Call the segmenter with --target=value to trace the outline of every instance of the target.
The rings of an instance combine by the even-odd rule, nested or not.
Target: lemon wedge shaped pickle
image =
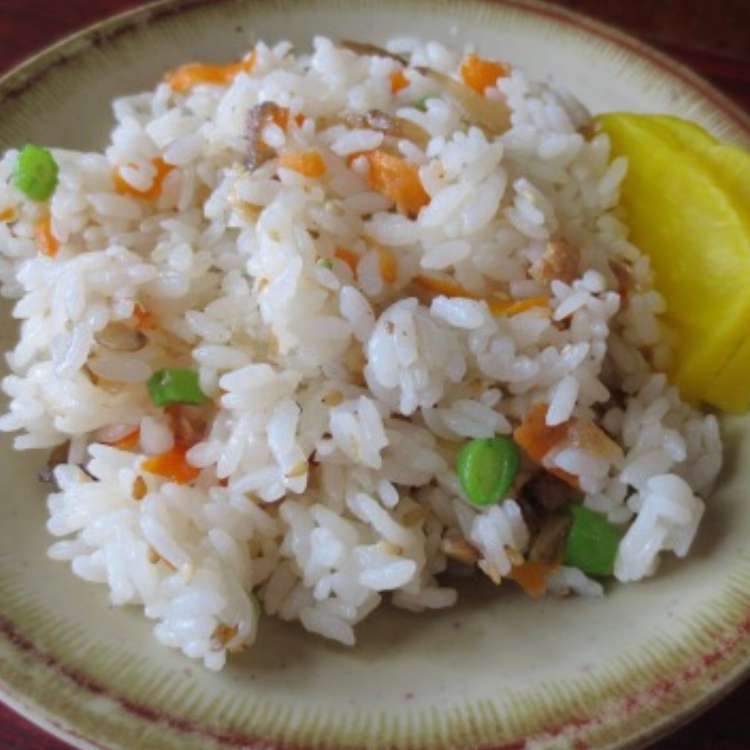
[[[655,285],[667,301],[667,322],[677,336],[670,375],[686,398],[737,413],[750,407],[750,152],[721,143],[697,125],[670,116],[611,113],[596,118],[611,140],[613,156],[627,156],[630,165],[622,187],[621,201],[631,230],[631,240],[649,256],[655,275]]]

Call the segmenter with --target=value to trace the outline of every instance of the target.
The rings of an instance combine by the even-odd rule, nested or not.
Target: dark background
[[[675,57],[707,78],[746,109],[750,111],[750,0],[552,0],[557,4],[582,12],[617,26]],[[0,72],[56,39],[96,20],[140,4],[140,0],[0,0]],[[750,750],[750,682],[687,727],[656,744],[652,750]],[[67,745],[46,735],[0,704],[0,750],[69,750]]]

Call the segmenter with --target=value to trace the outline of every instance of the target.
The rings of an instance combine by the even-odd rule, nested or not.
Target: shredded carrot
[[[510,66],[504,63],[484,59],[474,54],[469,54],[462,63],[460,69],[461,76],[465,84],[482,95],[487,87],[495,85],[498,78],[507,76],[510,72]]]
[[[538,562],[532,562],[528,561],[518,565],[514,565],[508,577],[518,583],[529,596],[536,599],[543,597],[547,589],[547,581],[550,575],[558,568],[558,564],[549,564]]]
[[[516,428],[513,435],[515,441],[534,462],[541,464],[547,454],[566,439],[573,423],[570,420],[559,425],[552,426],[546,425],[547,404],[539,403],[532,406],[523,423]],[[548,470],[553,474],[572,486],[578,487],[578,481],[575,476],[561,469],[555,469]]]
[[[140,304],[135,304],[133,312],[133,320],[136,329],[141,331],[150,330],[154,330],[156,327],[156,321],[153,314]]]
[[[167,74],[166,81],[175,92],[183,93],[195,86],[200,84],[227,85],[241,72],[251,72],[256,62],[256,53],[254,49],[246,58],[239,62],[224,65],[193,63],[183,65]]]
[[[9,207],[0,212],[0,222],[5,223],[13,221],[16,217],[16,212],[13,207]]]
[[[158,157],[151,162],[156,171],[151,187],[144,191],[138,189],[128,183],[121,175],[119,168],[116,169],[114,175],[115,188],[117,192],[126,195],[131,195],[146,200],[155,200],[161,193],[163,183],[165,178],[175,168],[167,163],[160,157]]]
[[[352,251],[342,247],[337,247],[333,255],[348,265],[351,269],[353,274],[357,274],[357,268],[360,258],[361,257]]]
[[[326,172],[326,166],[319,152],[315,150],[304,150],[300,151],[287,151],[283,153],[280,159],[280,166],[290,169],[310,178],[319,178]]]
[[[187,484],[195,480],[200,475],[200,470],[190,465],[186,458],[187,446],[176,444],[169,452],[148,458],[142,464],[143,470],[166,478],[179,484]]]
[[[116,441],[113,445],[116,448],[126,451],[134,450],[139,446],[140,440],[140,429],[136,428],[132,432]]]
[[[51,220],[48,215],[35,224],[34,234],[36,245],[39,252],[50,257],[54,257],[57,253],[59,249],[59,242],[53,235],[51,229]]]
[[[415,278],[415,283],[432,292],[450,297],[464,297],[472,299],[478,299],[478,296],[470,292],[449,277],[435,274],[422,274]]]
[[[421,274],[414,279],[417,284],[432,292],[450,297],[462,297],[486,302],[492,314],[496,316],[512,316],[534,308],[549,308],[549,299],[545,296],[541,296],[518,300],[498,297],[492,295],[485,297],[471,292],[467,290],[451,278],[446,276],[435,274]]]
[[[397,280],[398,272],[398,266],[397,261],[393,253],[380,245],[374,245],[379,257],[379,268],[381,277],[386,283],[393,284]]]
[[[487,300],[489,308],[493,315],[510,317],[535,308],[545,308],[549,309],[549,299],[546,295],[519,300],[491,298]]]
[[[397,94],[401,90],[409,86],[410,83],[408,79],[404,74],[402,70],[398,70],[391,73],[390,78],[391,90],[392,94]]]
[[[370,186],[393,201],[401,212],[407,215],[413,216],[417,214],[421,208],[429,203],[430,199],[421,182],[417,167],[406,159],[393,155],[381,150],[375,150],[360,154],[367,158],[370,166],[369,177]]]

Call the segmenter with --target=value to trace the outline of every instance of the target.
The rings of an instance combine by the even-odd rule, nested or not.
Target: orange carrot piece
[[[194,63],[185,64],[167,74],[166,81],[175,92],[184,93],[199,84],[227,85],[241,72],[251,72],[256,62],[256,53],[254,49],[251,54],[242,61],[225,65]]]
[[[460,69],[461,77],[465,84],[482,95],[487,87],[495,85],[498,78],[507,76],[510,72],[510,66],[504,63],[484,59],[474,54],[469,54],[462,63]]]
[[[417,167],[407,160],[380,150],[375,150],[361,154],[368,159],[370,168],[369,175],[370,186],[393,201],[401,212],[410,216],[416,215],[422,207],[430,203],[430,198],[424,189],[420,179]]]
[[[139,446],[140,440],[140,428],[135,428],[132,432],[116,441],[113,445],[113,447],[126,451],[134,450]]]
[[[175,167],[166,163],[161,157],[158,157],[151,162],[156,171],[151,187],[144,191],[139,190],[125,181],[120,172],[119,168],[116,169],[114,176],[115,188],[118,193],[125,195],[129,195],[146,200],[155,200],[161,193],[163,183],[166,177]]]
[[[379,257],[379,268],[382,279],[387,283],[392,284],[396,282],[398,274],[398,265],[395,255],[389,250],[377,244],[375,247]]]
[[[390,76],[391,92],[395,95],[401,90],[409,86],[410,83],[408,78],[404,74],[402,70],[393,71]]]
[[[272,115],[272,119],[275,124],[283,130],[286,131],[289,125],[290,112],[288,108],[283,107],[279,107],[275,108]],[[299,127],[301,127],[305,120],[305,115],[301,113],[297,113],[294,118],[295,124]]]
[[[34,228],[34,236],[37,248],[39,252],[50,257],[55,257],[59,249],[59,242],[53,235],[51,229],[51,220],[49,215],[37,222]]]
[[[544,458],[549,452],[566,439],[573,422],[570,420],[560,425],[550,426],[546,425],[547,404],[538,403],[531,408],[523,423],[516,428],[513,435],[515,441],[534,462],[541,464]],[[574,487],[578,488],[579,484],[575,476],[561,469],[549,469],[549,472]]]
[[[150,330],[154,330],[156,327],[156,320],[153,314],[147,310],[140,304],[135,304],[133,312],[133,320],[136,329],[141,331]]]
[[[510,317],[535,308],[545,308],[549,309],[549,298],[546,296],[539,296],[518,300],[507,300],[492,298],[487,300],[491,313],[496,316],[505,316]]]
[[[0,212],[0,223],[7,223],[13,221],[16,217],[16,213],[14,207],[9,207]]]
[[[529,596],[536,599],[543,597],[547,589],[547,580],[552,573],[558,568],[558,564],[549,564],[537,562],[531,562],[527,561],[519,565],[514,565],[508,577],[518,583]]]
[[[523,423],[516,428],[513,435],[515,442],[524,449],[531,459],[537,462],[541,462],[548,452],[566,439],[570,426],[569,422],[549,427],[546,423],[546,416],[548,409],[548,405],[544,403],[536,403],[529,411]]]
[[[361,257],[352,251],[342,247],[338,247],[334,252],[334,256],[348,265],[352,271],[352,273],[356,275],[357,271],[357,267]]]
[[[142,464],[143,470],[163,477],[179,484],[187,484],[192,482],[200,475],[200,470],[190,465],[186,458],[187,446],[176,444],[169,452],[148,458]]]
[[[297,172],[306,177],[313,178],[319,178],[326,172],[326,166],[319,152],[314,150],[303,150],[301,151],[288,151],[282,154],[280,161],[280,166]]]
[[[274,123],[283,130],[286,131],[289,121],[289,109],[284,107],[279,107],[273,110],[272,118]]]

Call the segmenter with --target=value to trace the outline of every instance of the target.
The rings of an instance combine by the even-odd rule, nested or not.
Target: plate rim
[[[629,33],[578,11],[539,0],[470,0],[472,5],[492,7],[502,6],[569,26],[598,37],[646,63],[661,76],[677,82],[679,86],[690,89],[731,122],[735,130],[750,143],[750,113],[730,97],[688,66]],[[19,61],[0,76],[0,103],[23,95],[47,74],[52,65],[74,59],[93,45],[104,43],[129,32],[142,23],[201,7],[232,2],[232,0],[153,0],[93,22],[71,32]],[[616,750],[639,750],[665,737],[696,718],[724,698],[750,676],[750,652],[736,656],[725,664],[709,692],[682,700],[663,718],[646,722],[644,729],[602,746]],[[0,700],[25,719],[78,750],[107,750],[121,745],[103,745],[76,730],[75,719],[50,710],[40,702],[12,685],[0,670]],[[0,611],[0,643],[14,651],[19,660],[30,657],[50,669],[54,679],[63,680],[72,676],[78,689],[95,693],[99,688],[81,681],[25,638],[13,623]],[[258,738],[249,739],[242,747],[269,750],[302,750],[302,746]],[[119,712],[126,712],[133,721],[158,721],[139,715],[113,692],[109,697],[116,701]],[[737,638],[740,645],[750,645],[750,612],[747,619],[739,625]],[[442,5],[441,0],[409,0],[424,5]],[[493,750],[517,750],[515,745],[493,746]],[[272,0],[258,0],[265,4]]]

